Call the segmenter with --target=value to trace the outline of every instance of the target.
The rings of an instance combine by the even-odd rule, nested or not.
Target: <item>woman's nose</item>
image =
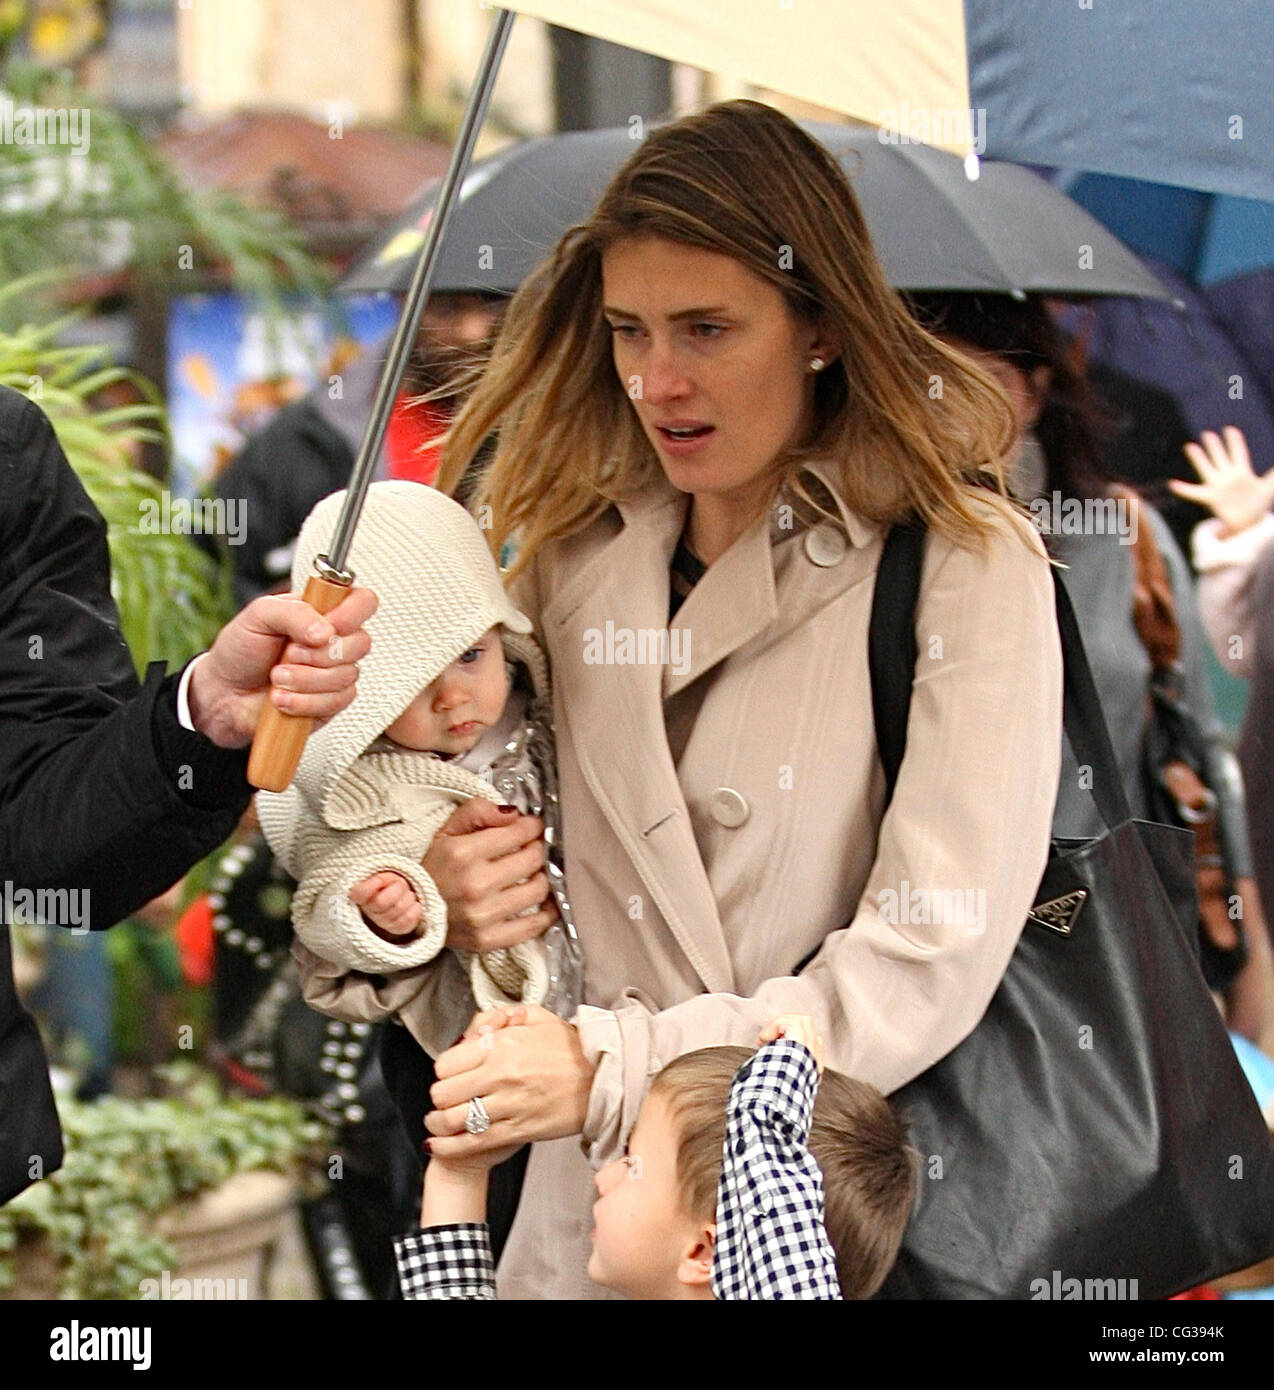
[[[641,396],[650,404],[661,405],[673,400],[680,399],[689,394],[691,385],[674,349],[670,347],[655,347],[648,355],[639,374],[641,378]]]

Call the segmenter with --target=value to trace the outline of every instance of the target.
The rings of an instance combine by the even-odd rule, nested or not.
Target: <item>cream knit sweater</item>
[[[401,976],[412,981],[413,1033],[434,1055],[452,1042],[474,1012],[518,999],[541,1004],[549,987],[544,947],[537,940],[481,956],[445,960],[446,906],[421,862],[435,834],[461,802],[493,791],[473,770],[419,751],[372,751],[378,737],[439,674],[493,626],[501,626],[506,658],[523,666],[535,697],[548,698],[547,666],[525,617],[509,602],[477,524],[458,504],[419,483],[387,482],[370,487],[349,560],[359,582],[376,589],[381,606],[366,626],[374,645],[360,664],[359,691],[352,705],[311,736],[292,787],[282,793],[258,793],[257,808],[264,834],[285,868],[299,881],[291,909],[306,997],[315,1007],[347,1017],[368,1017],[366,1008],[335,1006],[335,994],[358,994],[362,977]],[[398,872],[411,884],[423,908],[420,935],[401,943],[384,940],[373,932],[349,897],[351,887],[380,870]],[[292,583],[299,590],[332,535],[343,494],[335,494],[316,505],[298,538]],[[422,1013],[421,989],[433,1006]]]

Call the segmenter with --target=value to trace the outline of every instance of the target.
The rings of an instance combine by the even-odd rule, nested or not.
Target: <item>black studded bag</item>
[[[1274,1146],[1199,968],[1192,836],[1184,829],[1132,819],[1069,597],[1053,571],[1065,669],[1065,728],[1077,758],[1094,769],[1093,795],[1107,830],[1095,839],[1054,839],[1037,898],[1001,984],[977,1028],[947,1056],[896,1093],[922,1159],[918,1197],[897,1264],[880,1296],[899,1298],[1162,1298],[1266,1258],[1274,1251]],[[916,653],[915,620],[925,533],[915,526],[892,528],[876,578],[869,646],[876,737],[890,797],[902,762]]]

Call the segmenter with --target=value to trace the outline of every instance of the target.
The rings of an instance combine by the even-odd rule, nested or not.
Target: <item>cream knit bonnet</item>
[[[493,558],[476,522],[462,506],[434,488],[410,480],[371,483],[347,561],[358,585],[372,588],[379,597],[379,609],[364,627],[373,640],[369,653],[360,661],[357,693],[353,703],[310,736],[294,785],[328,816],[331,793],[356,760],[439,674],[496,624],[513,634],[530,634],[532,622],[509,601]],[[293,589],[300,592],[313,571],[313,560],[330,546],[345,491],[323,498],[312,510],[298,537],[292,571]],[[524,645],[515,641],[510,645],[515,655]]]

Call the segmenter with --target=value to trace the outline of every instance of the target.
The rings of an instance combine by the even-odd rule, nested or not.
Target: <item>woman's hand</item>
[[[559,916],[544,870],[543,822],[537,817],[519,815],[514,808],[501,808],[480,797],[463,803],[435,835],[423,863],[448,907],[448,948],[472,952],[506,948],[541,935]]]
[[[431,1096],[435,1108],[425,1117],[431,1155],[453,1163],[487,1150],[508,1150],[511,1146],[581,1133],[594,1073],[582,1052],[576,1028],[541,1007],[524,1005],[475,1017],[463,1040],[439,1056]],[[469,1100],[480,1096],[491,1119],[491,1128],[479,1136],[465,1132]],[[526,1018],[520,1025],[498,1017],[503,1014]]]
[[[492,1168],[515,1154],[522,1144],[513,1143],[504,1147],[479,1149],[467,1155],[447,1157],[440,1153],[431,1155],[425,1169],[420,1224],[422,1228],[459,1222],[481,1222],[487,1219],[487,1200],[489,1177]],[[497,1028],[526,1023],[526,1006],[519,1005],[475,1015],[462,1038],[485,1038]]]
[[[782,1037],[786,1037],[805,1046],[813,1056],[820,1076],[824,1068],[824,1050],[822,1037],[818,1034],[814,1022],[808,1015],[781,1015],[765,1026],[758,1038],[758,1047]]]
[[[1198,484],[1169,479],[1168,486],[1178,496],[1206,507],[1218,518],[1226,535],[1234,535],[1255,524],[1267,513],[1274,502],[1274,469],[1259,478],[1253,471],[1245,438],[1239,427],[1227,426],[1224,431],[1224,440],[1212,431],[1203,431],[1199,444],[1191,443],[1184,445],[1184,450],[1200,479]]]

